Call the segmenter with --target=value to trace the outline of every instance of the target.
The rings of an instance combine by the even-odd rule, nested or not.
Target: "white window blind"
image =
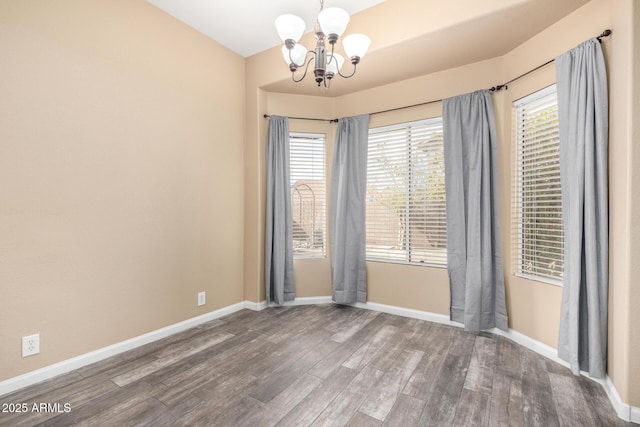
[[[438,118],[370,129],[369,137],[367,177],[366,232],[367,260],[419,264],[446,267],[446,230],[444,161],[442,119]]]
[[[325,138],[324,134],[298,133],[290,133],[290,168],[293,235],[293,250],[295,259],[308,258],[325,258],[326,226],[326,204],[325,157]]]
[[[519,100],[514,103],[516,145],[515,178],[514,213],[516,230],[512,234],[515,238],[514,245],[518,275],[561,285],[563,270],[563,241],[562,206],[559,155],[559,135],[556,87],[553,85]]]

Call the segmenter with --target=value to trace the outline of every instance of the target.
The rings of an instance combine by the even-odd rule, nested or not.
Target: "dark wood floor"
[[[601,387],[589,379],[573,376],[569,370],[506,339],[488,334],[474,334],[452,327],[349,307],[322,305],[268,309],[260,312],[244,310],[117,356],[0,398],[5,403],[51,403],[70,404],[71,411],[17,414],[0,413],[0,425],[73,425],[102,426],[141,425],[202,426],[221,425],[244,426],[410,426],[414,425],[499,426],[535,425],[544,426],[623,426]]]

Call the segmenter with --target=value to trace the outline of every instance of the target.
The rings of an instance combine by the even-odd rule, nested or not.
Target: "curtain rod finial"
[[[613,32],[609,29],[607,29],[603,31],[602,34],[597,37],[598,41],[602,42],[602,38],[610,36],[612,33]]]

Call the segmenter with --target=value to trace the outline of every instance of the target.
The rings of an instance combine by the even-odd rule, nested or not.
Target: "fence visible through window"
[[[290,168],[294,258],[322,258],[326,256],[326,191],[325,168],[325,136],[321,134],[301,133],[290,133]]]

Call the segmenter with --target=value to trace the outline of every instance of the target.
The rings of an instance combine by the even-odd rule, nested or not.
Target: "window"
[[[563,272],[563,234],[559,152],[559,134],[556,87],[554,85],[514,102],[516,150],[515,172],[514,223],[517,228],[512,234],[515,238],[514,247],[517,258],[517,275],[557,284],[561,283]]]
[[[326,205],[325,158],[325,136],[321,134],[299,133],[290,133],[290,169],[293,236],[294,259],[313,258],[325,258]]]
[[[370,129],[369,134],[366,215],[367,260],[417,264],[446,267],[446,234],[444,162],[442,118],[420,121]]]

